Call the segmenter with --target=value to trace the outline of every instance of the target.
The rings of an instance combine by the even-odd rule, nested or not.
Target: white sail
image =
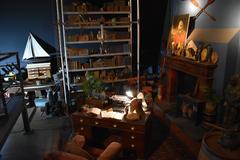
[[[46,57],[50,57],[48,53],[42,48],[32,34],[30,33],[29,37],[28,38],[26,46],[24,52],[22,60],[23,58],[23,60],[27,60],[31,58]]]

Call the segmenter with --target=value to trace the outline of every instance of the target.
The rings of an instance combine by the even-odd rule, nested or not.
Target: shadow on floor
[[[145,148],[147,149],[146,154],[147,152],[147,157],[149,157],[164,141],[168,136],[169,134],[169,128],[162,123],[159,119],[159,118],[151,114],[151,116],[149,118],[148,124],[148,128],[146,132],[147,140],[149,140],[149,142],[145,143],[148,145]]]
[[[0,160],[42,160],[45,152],[55,150],[63,143],[59,140],[61,136],[66,137],[70,133],[69,129],[71,128],[70,125],[69,118],[65,116],[59,117],[51,117],[41,116],[40,117],[41,113],[38,109],[32,120],[31,125],[33,132],[32,134],[24,134],[22,120],[20,116],[7,140],[2,149],[0,153],[1,155]]]

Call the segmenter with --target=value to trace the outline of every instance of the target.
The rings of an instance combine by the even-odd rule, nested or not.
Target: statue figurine
[[[142,104],[142,100],[135,98],[133,99],[132,99],[129,106],[127,107],[129,108],[125,108],[126,118],[128,120],[134,121],[135,120],[139,120],[145,117],[145,112],[143,111]]]

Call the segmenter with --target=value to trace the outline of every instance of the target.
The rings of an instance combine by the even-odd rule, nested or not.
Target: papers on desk
[[[124,116],[124,113],[113,111],[112,108],[108,110],[102,110],[96,107],[90,108],[89,106],[85,105],[84,107],[84,111],[88,114],[92,114],[96,116],[101,116],[103,118],[111,118],[115,119],[122,120]]]
[[[115,101],[127,102],[131,100],[126,96],[124,95],[114,95],[110,97],[109,98]]]
[[[96,115],[100,115],[101,111],[101,109],[94,107],[93,108],[89,108],[88,113],[91,113]]]
[[[111,111],[101,111],[101,117],[104,118],[111,118],[115,119],[122,120],[124,116],[124,113],[117,112]]]

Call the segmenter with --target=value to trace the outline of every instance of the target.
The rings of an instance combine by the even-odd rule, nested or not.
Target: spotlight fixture
[[[135,97],[133,96],[133,92],[129,90],[127,91],[126,92],[126,96],[130,98],[131,98]]]
[[[216,21],[215,17],[214,17],[207,12],[206,13],[206,8],[213,3],[214,3],[215,0],[208,0],[204,7],[201,7],[198,1],[196,0],[191,0],[191,3],[195,6],[201,10],[196,14],[195,19],[197,19],[203,12],[210,18],[214,21]]]

